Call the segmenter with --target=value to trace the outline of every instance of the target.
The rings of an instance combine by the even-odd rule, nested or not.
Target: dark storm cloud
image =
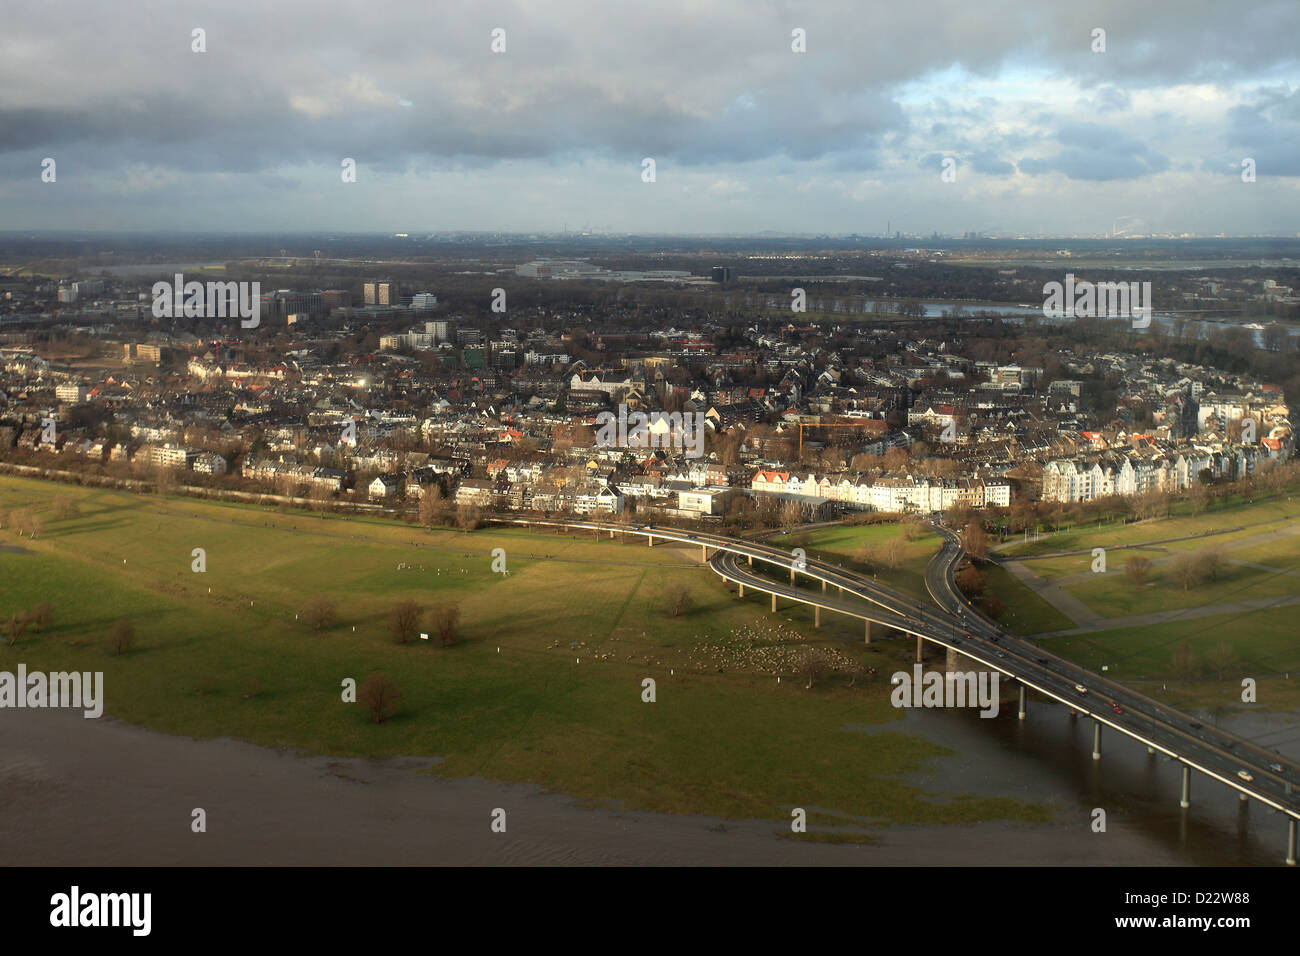
[[[955,155],[964,169],[1005,182],[1056,174],[1081,183],[1138,181],[1248,148],[1266,156],[1273,175],[1297,175],[1295,80],[1300,3],[1288,0],[1193,5],[1181,0],[1095,0],[1087,5],[961,0],[886,5],[834,0],[809,5],[728,0],[636,3],[404,0],[116,4],[93,0],[10,1],[0,27],[0,196],[26,198],[37,211],[51,200],[34,173],[42,156],[55,156],[74,190],[93,172],[126,194],[158,193],[184,203],[200,177],[214,207],[241,191],[289,218],[320,202],[314,190],[337,184],[340,159],[353,157],[370,184],[390,177],[394,192],[460,173],[468,206],[490,209],[504,185],[522,190],[511,202],[537,208],[558,194],[574,204],[597,202],[594,183],[635,181],[642,156],[657,159],[663,184],[693,185],[690,202],[705,194],[761,203],[778,188],[825,189],[823,211],[873,195],[862,181],[876,178],[893,199],[924,201],[938,167],[927,155]],[[1149,104],[1190,83],[1208,86],[1216,113],[1178,101],[1167,117],[1152,117]],[[348,216],[365,215],[379,196],[360,199],[322,192]],[[507,52],[490,53],[490,31],[507,30]],[[191,52],[191,30],[207,30],[207,53]],[[1091,52],[1091,30],[1107,30],[1107,52]],[[807,53],[791,52],[793,28],[806,30]],[[567,192],[546,192],[542,183],[553,170]],[[404,195],[389,195],[390,208],[407,209]],[[1264,91],[1223,116],[1253,88]]]

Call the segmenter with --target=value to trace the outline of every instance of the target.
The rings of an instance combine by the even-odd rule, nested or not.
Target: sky
[[[1300,1],[1102,0],[1086,3],[895,0],[574,2],[254,0],[250,2],[7,0],[0,37],[0,231],[50,229],[215,232],[591,231],[692,234],[883,234],[887,225],[906,234],[1300,234]]]

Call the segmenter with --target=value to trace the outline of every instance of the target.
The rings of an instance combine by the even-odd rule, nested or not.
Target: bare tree
[[[1125,572],[1133,582],[1136,587],[1141,587],[1149,575],[1153,566],[1151,560],[1141,555],[1134,555],[1128,559],[1124,568]]]
[[[1224,573],[1226,562],[1222,552],[1216,548],[1208,548],[1197,552],[1196,556],[1203,578],[1212,581],[1216,580]]]
[[[693,601],[689,592],[685,585],[679,583],[670,586],[665,593],[665,607],[669,617],[678,617],[690,611]]]
[[[336,619],[337,611],[337,603],[331,596],[324,594],[318,594],[309,599],[302,611],[303,619],[317,631],[333,625]]]
[[[825,664],[820,654],[814,648],[804,648],[800,658],[800,672],[807,682],[805,689],[813,689],[816,681],[822,677],[825,672]]]
[[[397,712],[397,702],[400,696],[395,683],[387,674],[377,673],[367,677],[358,689],[358,700],[367,708],[371,715],[371,722],[382,723],[392,718]]]
[[[432,628],[438,633],[442,647],[451,646],[457,643],[457,633],[460,621],[461,613],[459,604],[445,604],[434,606],[429,612],[429,617]]]
[[[988,541],[987,534],[982,524],[975,519],[966,524],[962,532],[961,541],[963,549],[974,558],[982,560],[986,559],[988,554]]]
[[[76,501],[70,497],[65,495],[61,495],[52,500],[52,511],[56,519],[63,520],[75,516],[79,513],[79,508]]]
[[[1174,676],[1181,679],[1194,679],[1199,676],[1200,669],[1192,654],[1189,643],[1184,639],[1176,646],[1172,658],[1172,668]]]
[[[115,654],[120,655],[133,649],[135,641],[135,627],[133,623],[124,619],[119,619],[112,624],[109,631],[108,640],[110,648]]]
[[[956,583],[967,596],[977,596],[983,593],[985,586],[985,576],[972,564],[967,564],[956,576]]]
[[[14,613],[4,622],[3,626],[5,634],[9,637],[8,645],[12,646],[16,643],[17,639],[23,635],[29,622],[28,616]]]
[[[48,627],[51,621],[52,613],[50,603],[42,601],[37,603],[27,617],[29,623],[33,630],[37,632],[41,632]]]
[[[391,637],[395,643],[405,644],[413,640],[418,631],[423,609],[419,603],[413,600],[405,600],[394,606],[389,612],[388,625]]]
[[[1205,579],[1205,564],[1198,554],[1187,552],[1181,552],[1173,558],[1169,564],[1169,571],[1172,579],[1182,584],[1185,591],[1203,583]]]
[[[419,499],[418,510],[419,519],[422,526],[429,528],[444,522],[447,512],[447,507],[440,487],[436,482],[428,485],[424,490]]]
[[[463,530],[475,530],[480,527],[482,523],[481,510],[478,506],[466,503],[459,506],[457,513],[457,519],[459,527]]]
[[[1219,680],[1224,679],[1225,674],[1239,667],[1239,658],[1233,646],[1225,641],[1220,641],[1208,650],[1206,657],[1206,662]]]

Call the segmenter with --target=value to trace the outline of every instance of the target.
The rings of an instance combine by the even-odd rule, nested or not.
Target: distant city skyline
[[[0,44],[0,231],[172,231],[194,233],[594,233],[678,236],[879,236],[884,234],[1055,238],[1300,235],[1300,3],[1267,0],[1209,7],[1162,0],[1135,7],[1120,0],[1046,8],[953,0],[881,8],[846,1],[761,8],[735,0],[631,6],[559,2],[540,12],[523,3],[264,4],[248,1],[136,9],[78,1],[10,9]],[[355,161],[356,182],[343,182],[348,159]],[[654,182],[645,182],[645,159],[654,159]]]

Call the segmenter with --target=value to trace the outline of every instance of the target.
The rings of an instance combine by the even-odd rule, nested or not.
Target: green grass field
[[[1160,546],[1174,549],[1203,547],[1210,543],[1226,544],[1232,540],[1292,524],[1300,515],[1300,494],[1263,502],[1241,503],[1207,512],[1197,516],[1179,516],[1124,525],[1083,526],[1010,546],[997,553],[1005,557],[1028,556],[1078,550],[1090,551],[1095,547],[1109,548],[1253,525],[1240,532],[1210,536],[1203,539],[1170,543]],[[1085,560],[1087,556],[1079,555],[1076,560]]]
[[[897,537],[903,537],[902,529],[897,524],[855,525],[842,525],[793,534],[778,534],[768,540],[774,547],[793,548],[796,540],[807,537],[808,543],[805,547],[809,557],[841,565],[850,570],[863,571],[864,567],[856,558],[863,544],[879,547]],[[931,558],[940,549],[941,537],[927,528],[922,528],[917,538],[911,542],[904,539],[904,557],[898,569],[877,571],[881,583],[919,598],[929,599],[925,583],[925,569]]]
[[[998,622],[1014,633],[1027,636],[1043,632],[1066,629],[1073,626],[1073,621],[1016,579],[1010,572],[997,565],[985,565],[980,569],[986,574],[986,592],[995,596],[1007,607]]]
[[[1184,619],[1141,628],[1120,629],[1046,639],[1044,645],[1091,668],[1109,665],[1111,674],[1121,679],[1161,679],[1168,675],[1173,651],[1180,641],[1186,640],[1195,656],[1224,641],[1232,646],[1246,668],[1264,674],[1293,672],[1300,678],[1300,642],[1295,641],[1294,619],[1296,612],[1293,608],[1272,608],[1251,613],[1248,626],[1237,616],[1229,615]]]
[[[432,773],[538,784],[596,803],[669,812],[788,820],[790,806],[816,806],[885,823],[962,823],[985,819],[1047,820],[1048,809],[1019,801],[958,795],[939,803],[899,779],[947,751],[912,735],[889,731],[865,735],[846,725],[885,724],[901,717],[888,703],[888,677],[909,649],[887,641],[861,647],[861,623],[831,615],[813,632],[810,611],[799,607],[771,617],[761,599],[738,601],[691,550],[520,530],[432,531],[374,519],[273,512],[248,506],[152,497],[0,478],[0,512],[31,507],[45,523],[35,543],[6,526],[0,533],[0,616],[46,601],[53,607],[53,627],[0,646],[0,670],[102,670],[110,715],[149,728],[201,737],[226,736],[329,755],[441,755]],[[405,597],[429,604],[455,600],[463,611],[460,642],[447,649],[422,641],[397,646],[387,637],[386,612]],[[816,646],[877,668],[877,677],[854,687],[834,673],[809,690],[790,674],[778,684],[780,653]],[[341,681],[381,671],[393,677],[402,695],[399,715],[381,726],[370,722],[361,706],[341,702]],[[293,618],[308,598],[326,592],[338,601],[337,624],[317,633]],[[136,623],[136,649],[117,657],[106,647],[106,632],[119,617]],[[680,583],[695,601],[688,615],[674,620],[665,613],[665,591]],[[48,504],[59,497],[75,499],[80,513],[59,520]],[[490,572],[494,548],[505,549],[509,576]],[[641,701],[644,677],[657,680],[657,702]],[[195,547],[206,550],[206,574],[191,570]]]

